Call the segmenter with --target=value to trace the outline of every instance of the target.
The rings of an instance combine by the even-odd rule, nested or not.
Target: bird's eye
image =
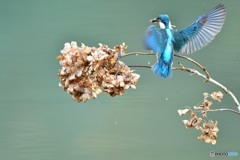
[[[148,35],[152,35],[152,32],[150,31],[148,31]]]

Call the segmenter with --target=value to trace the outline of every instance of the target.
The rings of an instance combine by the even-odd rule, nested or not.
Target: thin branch
[[[240,112],[232,109],[225,108],[222,108],[218,109],[211,109],[207,110],[199,109],[194,110],[194,112],[215,112],[222,111],[226,111],[238,114],[240,115]],[[188,109],[193,110],[191,108]]]
[[[151,53],[139,52],[130,52],[128,53],[124,54],[126,55],[121,55],[120,58],[126,57],[132,55],[157,55],[155,53]]]
[[[205,67],[204,67],[199,63],[192,59],[186,56],[181,55],[177,54],[174,54],[174,56],[185,59],[193,63],[203,70],[203,73],[204,71],[207,77],[207,79],[210,79],[210,75]]]
[[[147,68],[153,68],[151,66],[143,65],[128,65],[128,67],[134,67]]]
[[[227,111],[238,114],[239,116],[240,114],[240,112],[238,111],[237,111],[230,109],[225,108],[221,108],[221,109],[207,110],[207,112],[214,112],[223,111]]]
[[[171,69],[175,70],[179,70],[186,71],[199,76],[203,78],[209,82],[210,82],[216,85],[222,89],[225,93],[231,96],[238,109],[239,112],[240,110],[240,104],[238,100],[232,92],[226,87],[217,81],[210,77],[208,80],[208,77],[202,74],[196,70],[194,69],[182,67],[174,67]]]
[[[175,54],[174,55],[174,56],[185,59],[193,63],[199,67],[206,75],[206,76],[202,74],[198,71],[194,69],[189,68],[185,68],[182,64],[181,67],[174,67],[171,69],[176,70],[180,70],[189,72],[199,76],[205,79],[205,81],[211,82],[212,83],[216,85],[221,88],[224,92],[231,96],[236,105],[238,109],[239,112],[240,110],[240,104],[238,100],[232,92],[226,87],[217,81],[210,77],[210,75],[205,67],[204,67],[199,63],[192,59],[186,56]],[[155,55],[154,53],[136,52],[131,52],[121,56],[120,58],[132,55]],[[139,65],[131,65],[128,67],[138,67],[147,68],[151,68],[151,66]]]
[[[207,81],[212,83],[216,85],[222,89],[226,94],[230,95],[230,98],[231,96],[233,100],[237,107],[239,112],[240,112],[240,104],[238,100],[232,92],[226,87],[217,81],[210,77],[209,79],[207,76],[206,76],[202,74],[198,71],[194,69],[184,67],[182,64],[181,67],[172,67],[173,70],[177,70],[189,72],[198,76],[201,77]],[[151,66],[145,65],[129,65],[129,67],[138,67],[147,68],[151,68]],[[228,110],[230,110],[229,108]],[[235,112],[237,112],[236,110]]]

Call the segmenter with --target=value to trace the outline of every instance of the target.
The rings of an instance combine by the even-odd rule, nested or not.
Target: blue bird
[[[199,50],[209,44],[221,30],[225,21],[226,13],[224,5],[219,4],[207,13],[203,15],[198,17],[191,25],[185,28],[178,31],[174,31],[168,16],[166,15],[160,15],[156,18],[149,21],[152,23],[158,22],[160,27],[159,31],[153,26],[148,27],[145,36],[145,48],[154,52],[158,55],[158,59],[156,63],[152,67],[153,71],[156,75],[161,77],[166,78],[171,76],[171,66],[173,53],[187,53],[185,54],[193,53]]]
[[[161,23],[163,23],[165,27],[164,29],[158,30],[153,26],[148,27],[147,31],[145,35],[145,48],[149,50],[153,50],[156,54],[157,52],[157,61],[152,67],[153,72],[158,76],[160,76],[166,78],[171,76],[172,75],[171,64],[172,66],[173,50],[173,40],[174,42],[173,32],[171,28],[169,28],[169,17],[166,15],[160,15],[159,18],[161,19]]]

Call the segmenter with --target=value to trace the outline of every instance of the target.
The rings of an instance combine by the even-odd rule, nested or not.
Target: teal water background
[[[170,159],[212,159],[209,155],[210,151],[222,152],[235,151],[240,155],[240,116],[226,112],[211,113],[208,118],[218,120],[220,130],[217,145],[206,144],[196,138],[200,134],[194,130],[187,130],[182,124],[183,117],[178,116],[177,109],[197,104],[202,98],[202,93],[215,91],[220,89],[209,83],[205,83],[198,77],[179,71],[174,71],[171,79],[161,79],[153,75],[149,69],[136,69],[141,76],[136,90],[127,90],[123,96],[113,98],[105,94],[101,95],[96,99],[83,103],[78,103],[72,100],[71,96],[58,87],[59,80],[56,75],[60,67],[56,59],[65,42],[76,41],[91,46],[96,46],[100,43],[106,44],[111,47],[125,42],[129,47],[127,51],[144,51],[142,44],[143,33],[149,25],[149,20],[162,13],[166,13],[170,16],[172,24],[176,25],[180,29],[192,23],[195,18],[221,3],[226,4],[227,17],[222,31],[211,44],[195,54],[189,56],[206,66],[212,76],[230,89],[240,98],[240,48],[240,23],[239,19],[240,11],[240,0],[205,0],[199,1],[181,0],[177,1],[169,0],[128,1],[102,0],[72,0],[68,1],[60,0],[20,0],[0,0],[0,74],[0,160],[147,160]],[[128,64],[154,64],[154,57],[131,56],[123,60]],[[222,103],[217,103],[216,107],[226,107],[235,109],[235,105],[226,94]],[[174,58],[175,67],[180,59]],[[185,61],[180,60],[184,65],[191,65]]]

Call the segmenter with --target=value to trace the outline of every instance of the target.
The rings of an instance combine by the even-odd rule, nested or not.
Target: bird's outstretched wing
[[[209,44],[221,30],[223,26],[226,14],[225,8],[224,5],[220,4],[214,8],[210,11],[204,15],[198,17],[191,25],[184,29],[174,32],[174,40],[175,38],[174,48],[177,53],[185,53],[187,54],[195,52]]]
[[[150,50],[151,50],[156,53],[158,54],[158,57],[159,59],[162,54],[166,46],[167,42],[166,34],[163,29],[159,31],[155,26],[152,25],[148,27],[144,37],[144,45],[145,49]]]

